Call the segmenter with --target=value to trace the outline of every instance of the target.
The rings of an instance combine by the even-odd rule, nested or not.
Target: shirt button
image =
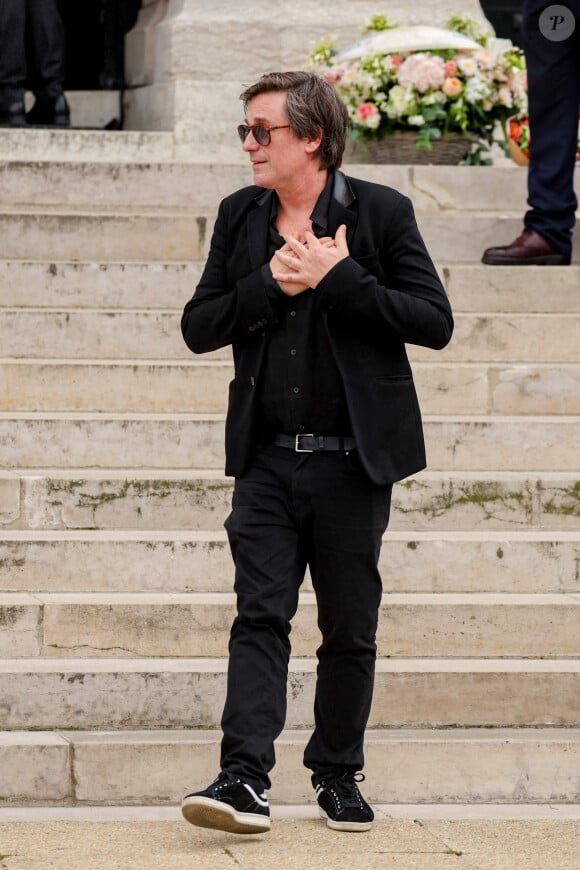
[[[300,388],[298,387],[294,387],[293,390],[294,393],[297,394],[300,392]]]
[[[295,349],[291,349],[290,352],[291,356],[296,356],[297,352],[297,350]]]
[[[291,310],[290,312],[290,316],[293,317],[297,316],[296,315],[296,311],[295,310]]]

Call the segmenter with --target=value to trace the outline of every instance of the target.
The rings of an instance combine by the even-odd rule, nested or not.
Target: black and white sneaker
[[[223,771],[214,783],[202,791],[186,795],[182,802],[182,813],[187,821],[197,826],[225,831],[231,833],[245,834],[262,833],[270,830],[270,820],[269,805],[266,792],[259,796],[252,787],[234,775]]]
[[[340,776],[323,780],[316,787],[316,796],[319,807],[320,816],[327,819],[327,826],[333,830],[360,832],[370,830],[374,819],[374,813],[372,809],[362,796],[357,784],[365,779],[363,774],[352,775],[347,773]]]

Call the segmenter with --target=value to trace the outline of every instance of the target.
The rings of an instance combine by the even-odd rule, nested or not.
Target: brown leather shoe
[[[490,265],[570,265],[570,256],[560,252],[554,248],[536,231],[529,229],[525,229],[510,245],[493,247],[486,249],[482,257],[482,263]]]

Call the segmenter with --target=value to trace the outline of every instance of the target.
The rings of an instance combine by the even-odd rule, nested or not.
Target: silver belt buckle
[[[301,438],[314,437],[312,433],[304,433],[295,435],[295,452],[306,452],[304,453],[314,452],[314,449],[307,449],[299,447],[299,439]]]

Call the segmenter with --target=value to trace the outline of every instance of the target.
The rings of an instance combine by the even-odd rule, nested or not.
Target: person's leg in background
[[[574,188],[574,170],[577,146],[580,93],[580,0],[569,0],[563,5],[552,5],[546,0],[524,0],[522,32],[528,79],[528,95],[531,145],[527,180],[529,208],[525,215],[523,232],[510,244],[490,247],[484,251],[481,262],[490,265],[568,265],[571,260],[573,228],[577,203]]]
[[[63,89],[65,66],[65,37],[63,24],[56,0],[20,0],[26,5],[27,11],[26,41],[28,61],[28,77],[30,86],[35,96],[35,104],[27,115],[27,122],[35,125],[64,126],[70,125],[70,112]]]
[[[578,113],[580,102],[580,2],[567,0],[566,6],[572,11],[576,19],[574,32],[563,41],[551,39],[541,30],[539,18],[547,4],[541,0],[529,0],[524,5],[523,35],[527,69],[531,144],[528,178],[528,203],[530,207],[524,218],[525,227],[541,234],[552,246],[570,257],[572,243],[571,238],[577,204],[573,179],[578,136]]]
[[[0,0],[0,126],[25,126],[24,96],[27,71],[25,42],[26,10],[25,0]]]

